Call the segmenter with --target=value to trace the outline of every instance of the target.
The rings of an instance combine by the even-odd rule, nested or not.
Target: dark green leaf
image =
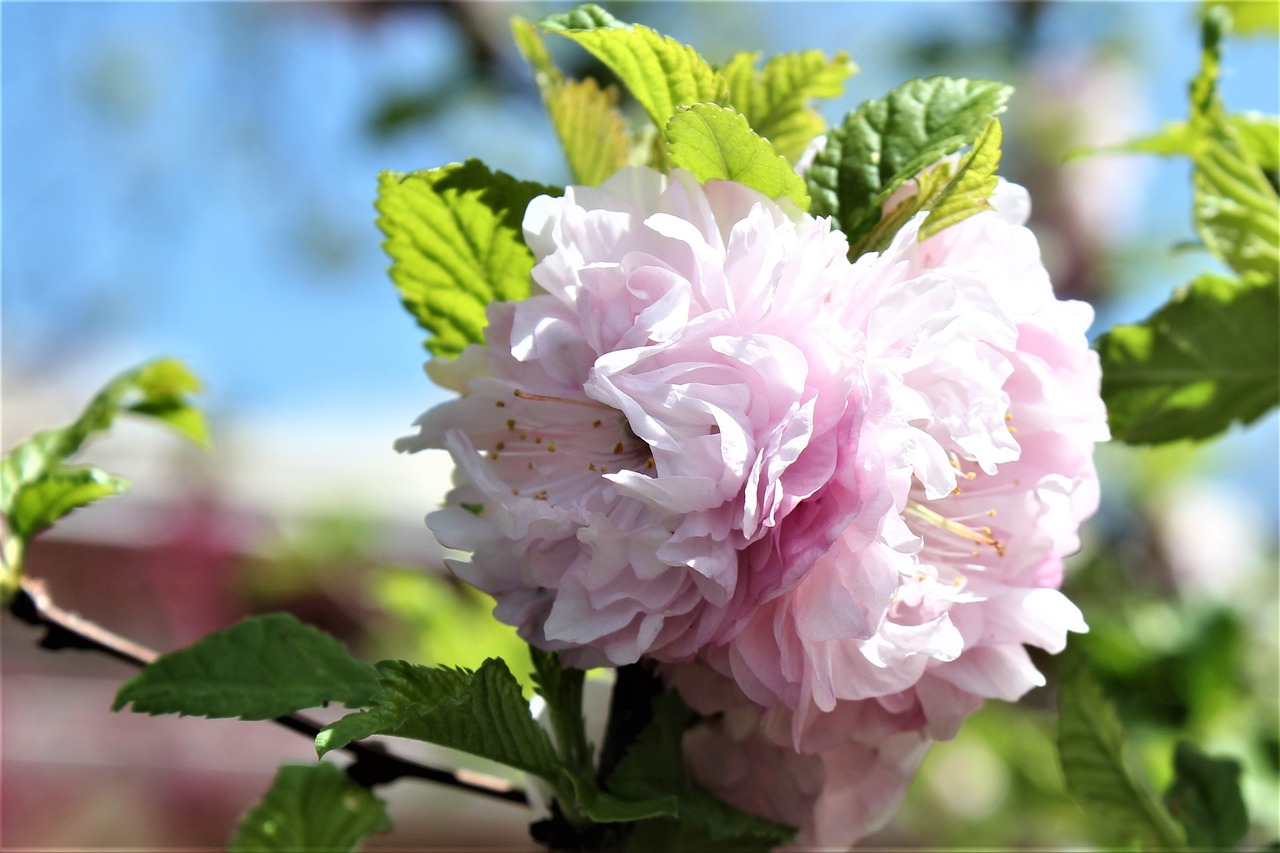
[[[1280,402],[1280,354],[1276,319],[1280,311],[1280,294],[1275,279],[1239,281],[1211,275],[1201,275],[1143,324],[1117,326],[1096,342],[1103,366],[1102,394],[1107,404],[1113,436],[1129,443],[1157,443],[1188,438],[1207,438],[1236,422],[1249,423]]]
[[[804,183],[785,158],[776,152],[768,141],[751,130],[745,117],[731,109],[710,103],[678,108],[666,126],[665,131],[672,163],[691,172],[701,182],[718,179],[734,181],[750,187],[772,198],[791,198],[803,211],[809,204]]]
[[[128,489],[128,482],[94,467],[58,467],[20,490],[8,516],[11,533],[23,539],[30,539],[70,512],[106,496],[122,493]]]
[[[533,257],[523,240],[521,225],[527,204],[537,195],[557,192],[549,187],[516,180],[474,161],[406,175],[387,171],[379,178],[378,224],[386,236],[383,246],[392,259],[391,276],[407,309],[432,336],[425,345],[434,355],[452,357],[468,344],[482,342],[488,303],[497,300],[517,300],[527,297]]]
[[[596,5],[588,4],[566,13],[550,16],[539,23],[543,29],[569,38],[587,50],[610,69],[643,107],[658,128],[664,127],[679,106],[705,102],[724,102],[727,94],[726,82],[691,48],[644,26],[623,24]]]
[[[244,817],[228,846],[230,853],[247,853],[253,851],[355,851],[369,834],[390,830],[391,822],[383,802],[366,789],[351,781],[341,769],[327,762],[313,765],[285,765],[280,768],[272,786],[261,801]]]
[[[605,786],[614,794],[630,799],[675,795],[678,799],[678,817],[682,829],[706,834],[713,840],[737,839],[742,845],[763,840],[785,844],[795,835],[795,829],[750,815],[709,795],[687,780],[682,760],[682,741],[684,729],[694,716],[674,692],[658,694],[653,701],[653,718],[623,758]]]
[[[1136,776],[1129,762],[1123,729],[1111,705],[1083,666],[1078,666],[1061,684],[1058,748],[1067,789],[1106,839],[1123,844],[1137,841],[1147,849],[1179,849],[1184,845],[1179,828]]]
[[[317,752],[322,755],[356,740],[377,734],[398,736],[434,743],[497,761],[543,778],[558,787],[560,765],[549,737],[532,717],[517,680],[501,660],[489,659],[476,671],[443,667],[416,666],[403,661],[383,661],[376,664],[380,686],[368,709],[340,719],[316,736]]]
[[[830,133],[824,149],[806,175],[812,199],[812,214],[833,216],[853,245],[881,219],[881,206],[893,191],[944,157],[973,142],[992,118],[1002,112],[1013,89],[998,82],[937,77],[909,81],[878,100],[866,102],[847,117],[842,127]]]
[[[756,69],[758,54],[741,52],[719,70],[728,85],[731,105],[745,116],[754,131],[769,141],[778,152],[794,163],[812,140],[826,129],[825,119],[809,104],[816,98],[835,98],[843,93],[845,79],[856,71],[856,66],[843,51],[830,59],[820,50],[781,54],[769,58],[762,72]]]
[[[1240,786],[1241,766],[1236,760],[1208,756],[1189,743],[1181,742],[1176,747],[1174,762],[1175,778],[1165,797],[1165,803],[1172,815],[1185,827],[1189,844],[1194,848],[1213,849],[1232,849],[1242,840],[1249,827],[1249,819]]]
[[[250,617],[227,629],[206,636],[192,646],[162,656],[121,687],[112,706],[115,711],[132,702],[134,711],[152,714],[173,713],[214,718],[233,717],[249,720],[268,719],[339,700],[349,708],[367,705],[377,687],[377,675],[373,667],[351,657],[340,641],[313,627],[303,625],[287,613]]]

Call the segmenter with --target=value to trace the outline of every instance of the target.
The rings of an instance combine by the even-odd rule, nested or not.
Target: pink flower
[[[1002,182],[991,212],[975,216],[922,243],[916,240],[922,216],[906,226],[886,252],[861,258],[855,266],[841,321],[866,335],[869,396],[862,405],[877,416],[874,430],[863,427],[858,455],[880,453],[894,505],[872,540],[841,536],[796,586],[762,604],[734,639],[702,650],[698,663],[667,667],[668,677],[696,711],[742,717],[748,704],[756,706],[753,740],[796,753],[780,773],[725,777],[692,758],[694,772],[717,793],[735,803],[776,804],[758,813],[801,826],[803,843],[846,847],[875,828],[882,816],[832,776],[839,755],[862,750],[868,773],[898,782],[895,796],[878,784],[879,803],[895,802],[911,773],[899,743],[953,737],[961,721],[987,698],[1014,700],[1044,681],[1027,656],[1025,644],[1060,652],[1068,631],[1087,631],[1079,610],[1059,592],[1063,557],[1078,548],[1078,526],[1098,505],[1092,444],[1107,438],[1097,360],[1084,339],[1092,314],[1086,305],[1055,300],[1033,236],[1022,225],[1029,207],[1023,189]],[[895,572],[891,603],[872,637],[841,629],[831,614],[887,567]],[[778,790],[806,790],[819,765],[827,781],[804,801],[780,799]],[[700,739],[731,737],[728,721]]]
[[[930,740],[950,737],[985,698],[1015,699],[1042,681],[1023,646],[1061,651],[1068,631],[1087,630],[1079,612],[1059,591],[1063,557],[1078,548],[1078,527],[1098,504],[1092,445],[1107,437],[1097,361],[1083,335],[1093,315],[1086,304],[1056,301],[1025,219],[1030,205],[1022,188],[1002,183],[989,211],[919,242],[923,213],[903,228],[887,251],[848,262],[846,240],[829,225],[727,181],[700,186],[688,173],[627,169],[597,188],[570,187],[563,198],[536,198],[525,215],[526,238],[536,257],[533,297],[490,306],[486,344],[429,367],[433,378],[463,395],[426,413],[405,448],[447,447],[457,464],[458,485],[428,523],[443,545],[472,553],[450,564],[455,574],[497,598],[496,616],[573,666],[620,665],[645,657],[664,662],[663,674],[695,710],[715,717],[689,732],[690,770],[708,789],[751,811],[801,827],[800,843],[847,846],[886,820]]]
[[[450,563],[455,574],[497,598],[496,615],[541,648],[557,650],[571,666],[624,665],[645,656],[688,661],[704,646],[730,640],[763,602],[796,584],[854,521],[871,536],[876,516],[891,510],[891,495],[851,468],[868,390],[862,368],[866,349],[825,303],[850,277],[846,240],[826,222],[783,208],[751,189],[726,181],[700,186],[690,174],[624,169],[599,188],[570,187],[563,198],[535,198],[525,217],[526,240],[539,260],[532,274],[538,291],[526,301],[491,305],[486,346],[472,346],[453,362],[433,362],[432,378],[464,395],[423,415],[419,434],[401,448],[447,447],[456,462],[460,484],[428,522],[443,545],[472,552],[471,560]],[[842,626],[869,637],[882,619],[892,587],[887,578],[840,616]]]

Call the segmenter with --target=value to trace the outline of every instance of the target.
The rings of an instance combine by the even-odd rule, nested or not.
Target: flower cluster
[[[459,477],[446,507],[427,518],[440,543],[472,554],[450,568],[497,600],[496,616],[575,667],[654,661],[691,707],[709,717],[686,736],[691,772],[712,792],[752,813],[801,826],[800,844],[850,844],[887,818],[931,739],[948,738],[985,697],[1013,700],[1042,682],[1023,646],[1062,650],[1067,632],[1086,630],[1080,613],[1059,591],[1063,556],[1078,548],[1077,527],[1097,506],[1092,444],[1107,437],[1096,358],[1086,346],[1089,306],[1056,300],[1026,221],[1027,193],[1002,181],[988,210],[921,241],[924,212],[905,225],[886,250],[849,261],[847,240],[830,224],[734,183],[630,167],[597,187],[570,187],[561,198],[539,197],[525,213],[525,238],[536,257],[534,296],[489,306],[487,344],[430,367],[432,378],[462,395],[426,413],[404,448],[447,447]]]

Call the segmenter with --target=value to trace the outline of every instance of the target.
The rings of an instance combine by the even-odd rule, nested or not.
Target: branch
[[[47,630],[37,645],[50,650],[75,649],[98,652],[137,667],[144,667],[160,657],[158,653],[107,630],[95,623],[55,605],[40,579],[24,578],[18,593],[10,605],[12,614],[22,621]],[[483,796],[528,805],[528,799],[524,790],[502,779],[464,770],[446,771],[396,757],[380,745],[354,741],[342,748],[357,759],[345,770],[352,780],[365,787],[386,784],[403,777],[422,779],[454,787]],[[322,729],[320,725],[300,715],[276,717],[272,722],[314,739]]]

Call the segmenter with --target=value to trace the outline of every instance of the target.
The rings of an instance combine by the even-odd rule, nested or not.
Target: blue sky
[[[90,384],[155,353],[184,357],[209,383],[208,407],[226,418],[264,413],[332,417],[354,412],[385,411],[397,431],[437,396],[422,376],[421,334],[397,304],[372,220],[376,175],[381,169],[413,169],[475,156],[524,178],[556,183],[566,179],[550,129],[533,99],[504,93],[446,100],[444,119],[386,139],[371,135],[365,124],[377,95],[445,81],[463,59],[446,21],[429,8],[396,11],[354,24],[336,6],[230,3],[8,3],[3,6],[3,368],[6,381],[84,377]],[[928,70],[962,76],[998,75],[1005,66],[981,47],[1012,20],[997,4],[664,4],[641,9],[645,20],[721,61],[733,47],[773,52],[811,47],[850,51],[863,69],[845,98],[826,108],[832,118],[920,71],[898,35],[958,50],[950,66]],[[1041,57],[1087,56],[1105,46],[1133,64],[1147,108],[1156,121],[1184,116],[1186,83],[1198,63],[1198,33],[1191,4],[1141,3],[1050,3],[1034,44]],[[1278,98],[1275,39],[1235,39],[1228,44],[1226,94],[1230,106],[1275,111]],[[1161,243],[1188,236],[1185,167],[1172,163],[1152,166],[1143,209]],[[1168,269],[1203,269],[1203,258],[1191,258],[1147,275],[1131,270],[1140,296],[1122,314],[1159,301]],[[500,21],[513,9],[532,18],[561,7],[483,4],[483,14]],[[510,43],[499,29],[494,44]]]

